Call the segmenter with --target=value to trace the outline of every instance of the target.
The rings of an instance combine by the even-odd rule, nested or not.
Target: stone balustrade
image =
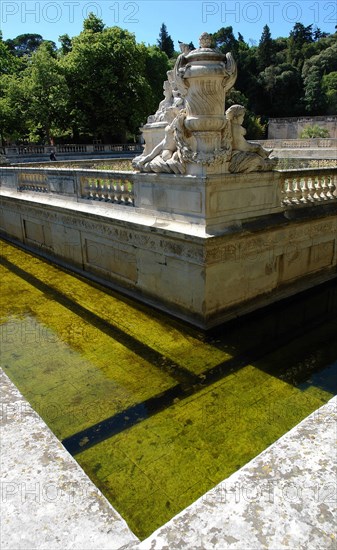
[[[311,149],[316,148],[333,149],[337,149],[337,139],[331,138],[314,138],[310,139],[278,139],[256,140],[252,143],[258,143],[267,148],[276,149],[281,149],[285,148],[296,149],[306,148]]]
[[[111,171],[75,169],[32,168],[2,167],[0,174],[0,184],[2,188],[12,189],[22,193],[29,192],[57,194],[60,198],[79,200],[84,200],[101,201],[128,206],[134,206],[133,176],[133,172],[111,172]]]
[[[17,156],[42,155],[49,155],[52,151],[56,154],[97,153],[113,153],[118,152],[129,153],[140,153],[143,149],[142,145],[138,143],[133,144],[60,144],[53,146],[35,145],[17,146],[3,147],[2,149],[4,154],[9,158]]]
[[[309,206],[313,204],[337,199],[337,168],[327,168],[325,169],[312,169],[290,170],[280,171],[281,181],[282,205],[286,207],[303,205],[304,206]]]
[[[41,192],[46,193],[50,192],[50,187],[48,184],[48,179],[47,175],[43,173],[31,172],[25,173],[21,171],[18,175],[18,181],[17,190],[21,192],[26,191]]]
[[[132,173],[126,174],[118,173],[114,174],[107,173],[94,177],[88,174],[80,176],[80,184],[81,182],[80,192],[81,198],[119,204],[127,206],[134,206],[134,193],[133,188]]]
[[[18,156],[22,157],[32,155],[49,155],[53,150],[56,154],[93,153],[114,153],[118,152],[125,153],[138,153],[143,151],[143,146],[137,142],[133,144],[60,144],[53,146],[36,145],[18,146],[2,147],[1,150],[4,155],[8,157]],[[331,138],[314,138],[312,139],[278,139],[256,140],[252,142],[258,143],[265,147],[274,149],[289,148],[294,148],[298,149],[305,148],[337,149],[337,139]]]
[[[82,201],[94,201],[127,206],[134,206],[152,208],[148,202],[147,195],[147,187],[139,188],[137,201],[135,203],[135,196],[134,187],[137,181],[137,175],[133,172],[115,172],[104,170],[55,168],[34,168],[2,167],[0,174],[0,184],[3,189],[10,189],[23,193],[31,193],[29,192],[57,195],[61,198]],[[306,207],[319,203],[337,200],[337,168],[312,168],[308,169],[288,170],[277,170],[273,172],[274,184],[280,188],[281,193],[277,195],[282,200],[274,206],[286,209],[299,206]],[[161,189],[157,191],[161,196],[166,186],[162,182]],[[142,188],[145,195],[142,195]],[[177,203],[181,213],[181,209]]]

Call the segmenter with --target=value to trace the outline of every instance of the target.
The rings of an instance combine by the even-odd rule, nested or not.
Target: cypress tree
[[[161,26],[160,31],[159,38],[157,42],[159,47],[161,51],[165,52],[167,54],[168,58],[172,57],[174,53],[174,45],[173,40],[172,40],[170,35],[168,34],[166,25],[163,23]]]

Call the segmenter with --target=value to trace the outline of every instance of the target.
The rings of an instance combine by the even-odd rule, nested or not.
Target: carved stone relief
[[[223,54],[211,48],[211,36],[204,32],[200,38],[200,47],[192,51],[185,43],[180,45],[181,53],[178,57],[173,70],[167,73],[168,80],[164,82],[164,98],[159,105],[157,112],[149,118],[143,129],[146,145],[143,154],[133,159],[133,165],[136,170],[143,172],[190,174],[193,165],[193,174],[202,173],[205,167],[212,167],[213,173],[265,171],[273,169],[277,160],[269,158],[272,151],[246,141],[244,137],[246,130],[241,126],[245,108],[238,105],[230,107],[225,114],[225,102],[226,94],[233,86],[237,77],[237,67],[231,53]]]

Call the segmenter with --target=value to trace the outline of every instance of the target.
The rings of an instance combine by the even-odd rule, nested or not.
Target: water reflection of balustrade
[[[287,206],[309,205],[314,203],[325,202],[332,200],[337,200],[337,169],[321,170],[290,170],[281,172],[282,196],[282,205]]]
[[[18,185],[17,190],[21,192],[24,191],[29,191],[46,193],[49,192],[49,188],[46,175],[37,173],[20,173],[18,177]]]
[[[134,206],[134,198],[133,183],[130,177],[123,177],[119,174],[118,176],[96,177],[81,176],[81,197],[85,199],[92,200],[103,201],[109,203],[114,203],[129,206]]]

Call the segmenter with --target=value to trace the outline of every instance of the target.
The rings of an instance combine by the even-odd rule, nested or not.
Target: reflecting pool
[[[240,468],[336,393],[337,341],[337,295],[336,280],[278,304],[204,333],[161,313],[99,286],[5,242],[1,242],[1,364],[3,369],[138,536],[144,538],[219,482]]]

